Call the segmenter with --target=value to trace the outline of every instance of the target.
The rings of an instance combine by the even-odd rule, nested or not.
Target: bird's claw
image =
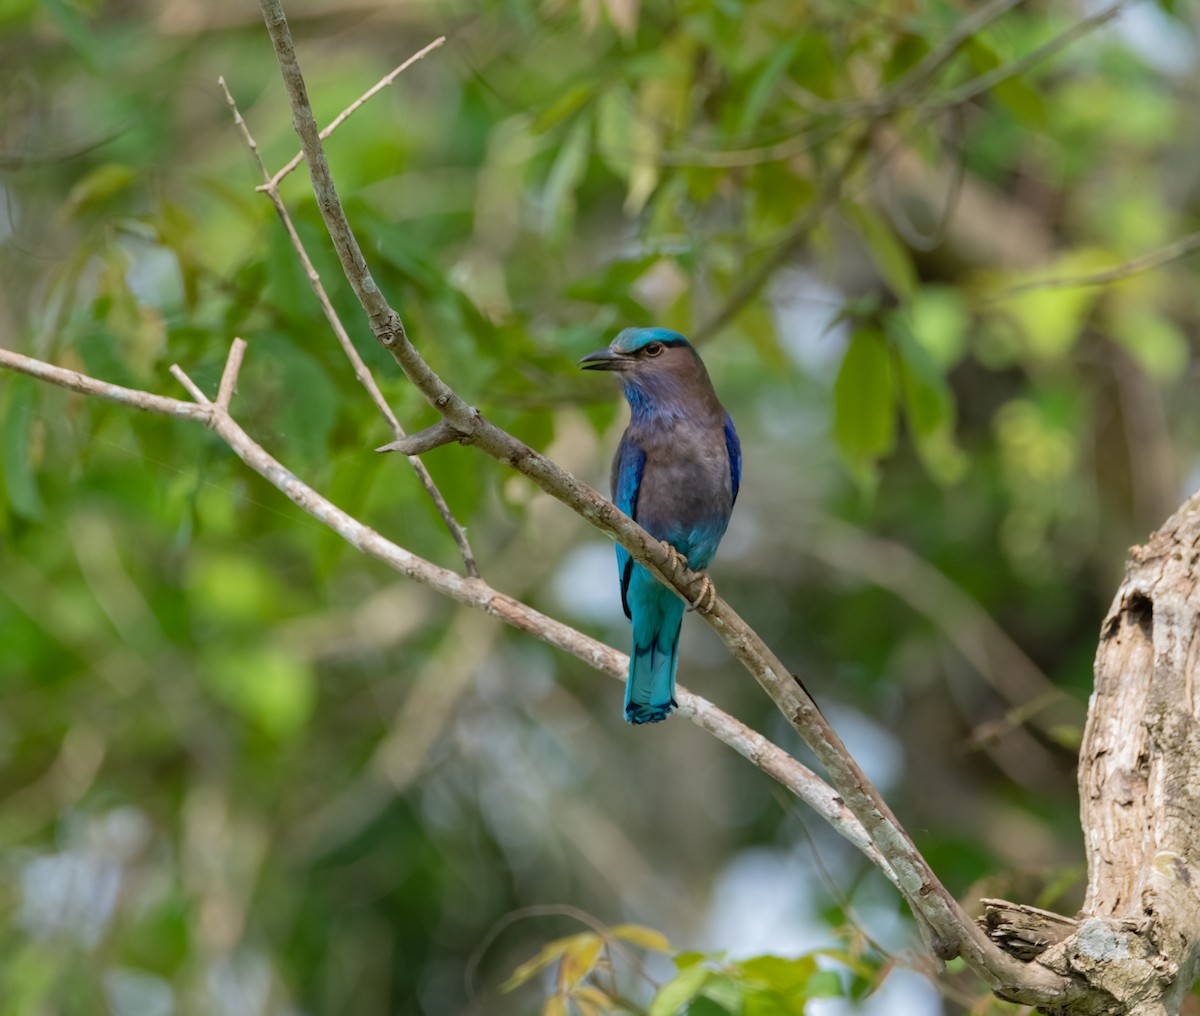
[[[688,570],[688,563],[681,553],[667,540],[659,540],[660,543],[666,552],[676,573],[680,574]]]
[[[711,611],[716,602],[716,594],[714,585],[708,575],[702,571],[698,571],[702,581],[701,591],[694,601],[689,601],[688,612],[698,611],[705,614]],[[661,539],[660,543],[668,553],[675,571],[677,579],[690,570],[690,566],[686,558],[671,543]]]
[[[695,600],[689,603],[688,612],[698,611],[703,614],[709,613],[716,604],[716,594],[714,585],[706,573],[700,572],[702,583],[701,591]]]

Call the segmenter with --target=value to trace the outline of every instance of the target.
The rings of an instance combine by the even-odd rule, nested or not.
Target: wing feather
[[[611,481],[614,503],[619,509],[630,517],[636,519],[636,507],[646,458],[645,452],[625,433],[614,458]],[[632,618],[627,598],[627,594],[632,572],[633,561],[626,549],[617,543],[616,551],[621,590],[622,605],[626,616]]]
[[[724,433],[731,474],[732,503],[736,502],[740,484],[742,461],[740,442],[731,418],[727,413],[724,426]]]

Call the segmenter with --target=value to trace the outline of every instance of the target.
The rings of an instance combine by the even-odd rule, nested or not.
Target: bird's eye
[[[655,357],[661,354],[665,348],[663,344],[655,341],[647,344],[644,348],[645,354],[651,357]]]

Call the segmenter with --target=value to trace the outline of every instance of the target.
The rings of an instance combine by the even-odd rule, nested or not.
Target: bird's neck
[[[697,416],[707,416],[714,408],[719,411],[720,407],[709,385],[709,392],[690,390],[677,378],[668,374],[641,377],[636,380],[625,380],[623,384],[624,393],[631,410],[631,424],[638,427],[657,427],[670,426],[688,415]]]

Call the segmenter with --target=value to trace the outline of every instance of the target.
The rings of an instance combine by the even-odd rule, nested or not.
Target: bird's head
[[[578,363],[584,370],[601,370],[617,372],[625,384],[639,385],[643,380],[651,377],[673,375],[682,379],[696,372],[700,360],[686,338],[678,332],[663,328],[627,328],[620,332],[609,345],[582,358]]]
[[[635,424],[661,424],[679,419],[688,412],[713,414],[722,418],[725,414],[716,396],[703,363],[686,338],[678,332],[663,328],[628,328],[619,333],[609,346],[583,357],[579,362],[583,369],[613,371],[619,377]]]

